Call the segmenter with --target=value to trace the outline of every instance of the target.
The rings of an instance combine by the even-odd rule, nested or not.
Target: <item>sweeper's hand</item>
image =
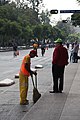
[[[36,71],[31,71],[30,69],[30,74],[32,77],[33,73],[36,77],[37,73]]]
[[[35,77],[37,74],[37,72],[34,72]]]

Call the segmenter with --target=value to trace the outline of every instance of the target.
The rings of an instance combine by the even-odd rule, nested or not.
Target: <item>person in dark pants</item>
[[[13,45],[13,51],[14,51],[13,55],[14,57],[18,55],[16,54],[17,50],[17,44],[15,42]]]
[[[75,41],[73,51],[73,63],[78,63],[78,57],[79,45],[77,41]]]
[[[73,55],[74,49],[73,51],[74,46],[74,42],[73,41],[71,48],[70,53],[71,51],[70,56],[70,62],[73,62],[74,58],[73,60]]]
[[[67,41],[66,47],[67,45],[67,49],[69,49],[69,43]]]
[[[53,87],[53,91],[50,91],[50,93],[62,93],[63,89],[64,79],[64,75],[65,65],[69,64],[68,63],[68,52],[66,48],[64,46],[63,48],[62,41],[59,37],[55,42],[56,44],[56,46],[53,53],[52,68],[53,82],[54,83]]]
[[[60,66],[53,64],[52,66],[53,80],[54,83],[53,90],[55,90],[51,92],[62,92],[63,88],[63,79],[65,66]],[[58,87],[58,82],[59,80],[59,90]],[[55,71],[56,71],[56,72],[55,73]],[[60,79],[58,79],[58,78],[59,78]]]
[[[41,53],[43,57],[45,53],[45,45],[41,45]]]

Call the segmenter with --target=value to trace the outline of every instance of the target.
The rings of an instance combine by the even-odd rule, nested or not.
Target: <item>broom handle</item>
[[[31,77],[32,79],[33,87],[37,88],[37,75],[35,75],[35,83],[34,85],[33,74]]]
[[[35,86],[33,78],[33,74],[31,77],[32,79],[33,87],[35,87]]]
[[[35,86],[37,89],[37,75],[35,75]]]

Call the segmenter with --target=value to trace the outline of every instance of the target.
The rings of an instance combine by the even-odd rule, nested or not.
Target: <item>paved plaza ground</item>
[[[51,64],[51,58],[53,50],[54,49],[51,49],[47,50],[45,55],[43,58],[40,54],[40,50],[38,50],[39,57],[32,60],[33,65],[31,66],[33,67],[37,64],[42,64],[43,66],[43,68],[38,70],[38,89],[42,96],[41,97],[34,105],[32,99],[32,94],[33,86],[32,88],[31,77],[29,80],[29,89],[28,93],[29,105],[19,105],[19,79],[15,79],[14,76],[17,72],[18,74],[20,64],[24,55],[30,51],[21,51],[20,53],[21,55],[17,58],[12,59],[11,54],[12,56],[12,52],[4,54],[5,53],[2,53],[2,58],[1,56],[0,62],[1,62],[2,60],[2,64],[0,63],[0,78],[2,81],[6,76],[9,78],[14,80],[15,82],[16,83],[11,86],[7,87],[0,87],[0,120],[80,120],[80,61],[77,63],[69,63],[69,65],[65,68],[64,83],[64,88],[63,93],[50,94],[48,90],[52,90],[52,83]],[[5,61],[6,59],[6,63]],[[12,64],[13,62],[13,66]],[[4,70],[5,68],[5,72]],[[2,71],[2,75],[1,73]],[[3,56],[4,55],[4,58]]]

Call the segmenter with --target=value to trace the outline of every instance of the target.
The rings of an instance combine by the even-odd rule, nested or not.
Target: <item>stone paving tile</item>
[[[77,116],[63,116],[58,120],[80,120],[80,116],[79,115]]]
[[[79,64],[70,64],[68,65],[70,66],[66,67],[65,74],[65,81],[64,90],[62,94],[61,93],[55,94],[50,94],[49,91],[50,90],[52,89],[52,77],[50,73],[51,69],[51,63],[47,64],[47,62],[51,62],[48,60],[46,60],[46,65],[45,63],[46,71],[45,73],[45,69],[41,70],[38,71],[38,80],[39,85],[38,86],[40,93],[41,91],[42,96],[38,101],[37,103],[33,104],[32,99],[32,92],[33,88],[31,84],[31,80],[30,78],[30,83],[28,97],[30,101],[30,104],[25,106],[23,106],[19,105],[19,79],[15,79],[15,85],[13,85],[9,87],[5,87],[1,88],[0,86],[0,120],[45,120],[80,120],[79,113],[80,113],[80,109],[79,105],[80,101],[79,82],[79,80],[80,76],[78,79],[79,73],[80,71],[78,70],[79,66]],[[76,76],[76,73],[78,73],[78,76]],[[77,86],[77,90],[76,88],[75,86]],[[41,75],[44,74],[44,76]],[[41,77],[39,77],[39,76],[43,76]],[[36,60],[35,63],[36,65]],[[77,93],[78,91],[78,95]]]

